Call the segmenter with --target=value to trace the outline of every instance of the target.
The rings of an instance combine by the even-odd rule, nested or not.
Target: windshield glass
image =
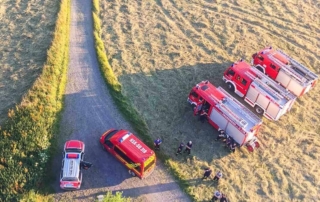
[[[79,180],[75,177],[65,177],[61,179],[63,180],[61,181],[77,181]]]

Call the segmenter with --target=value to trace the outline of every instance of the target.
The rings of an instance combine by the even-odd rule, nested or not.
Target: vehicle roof
[[[296,97],[292,93],[288,91],[283,87],[273,80],[255,68],[251,67],[251,65],[244,61],[239,61],[234,63],[231,66],[239,75],[254,85],[256,89],[257,88],[260,89],[259,91],[267,96],[275,103],[276,103],[281,106],[285,105],[287,102],[296,99]]]
[[[84,147],[84,143],[82,141],[76,140],[70,140],[66,142],[64,148],[65,149],[72,149],[70,148],[81,149],[81,151]]]
[[[289,62],[288,58],[287,58],[279,52],[277,50],[273,49],[270,47],[266,48],[265,48],[259,52],[260,54],[268,56],[269,55],[271,55],[284,64],[287,65]],[[273,61],[272,58],[269,57],[269,59]]]
[[[73,177],[78,178],[80,170],[81,154],[81,153],[70,152],[66,152],[64,156],[63,174],[63,178],[66,177]]]
[[[154,151],[152,150],[146,145],[137,137],[134,134],[127,130],[119,130],[115,135],[110,138],[110,141],[115,145],[116,145],[124,152],[135,162],[141,162],[141,163],[148,159],[148,158],[154,154]]]
[[[249,132],[253,127],[262,123],[262,120],[248,109],[242,104],[232,96],[220,87],[217,88],[208,81],[203,81],[196,85],[193,89],[200,96],[204,98],[210,105],[214,105],[222,111],[225,116],[226,116],[235,123],[243,129],[244,131]]]
[[[252,81],[252,79],[245,73],[251,69],[251,65],[244,61],[238,61],[234,63],[230,66],[231,68],[236,70],[238,75],[239,75],[246,80],[251,83]]]
[[[272,61],[279,66],[288,73],[292,76],[298,81],[302,83],[304,85],[308,85],[313,81],[318,79],[318,75],[311,71],[306,67],[288,55],[282,51],[273,49],[270,47],[271,48],[266,48],[260,51],[261,54],[266,55],[268,59]]]

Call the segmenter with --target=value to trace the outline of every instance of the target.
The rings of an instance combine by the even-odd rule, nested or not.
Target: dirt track
[[[117,109],[100,74],[95,52],[92,31],[91,1],[87,1],[73,0],[72,4],[70,49],[70,61],[68,75],[68,81],[65,94],[65,108],[61,125],[61,132],[59,142],[59,148],[62,152],[64,142],[69,139],[78,139],[84,141],[86,145],[86,153],[85,160],[93,163],[93,167],[84,173],[83,178],[83,185],[80,191],[66,192],[62,192],[59,187],[59,171],[61,163],[61,154],[55,158],[54,165],[56,175],[56,179],[53,185],[57,193],[54,196],[57,201],[92,201],[98,194],[103,194],[107,191],[123,191],[123,195],[130,197],[136,201],[191,201],[181,190],[170,175],[168,175],[164,166],[158,163],[157,167],[153,174],[146,179],[142,180],[130,177],[125,167],[118,162],[114,157],[103,151],[98,141],[101,134],[109,128],[120,128],[132,130],[130,125],[126,122]]]

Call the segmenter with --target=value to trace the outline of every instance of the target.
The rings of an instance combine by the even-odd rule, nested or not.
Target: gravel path
[[[146,179],[142,180],[130,176],[124,166],[117,161],[114,157],[103,151],[98,141],[101,134],[109,128],[120,128],[132,130],[129,124],[126,122],[117,109],[100,74],[94,48],[92,29],[92,24],[91,1],[72,0],[70,51],[70,61],[68,73],[68,81],[65,94],[65,107],[61,124],[61,132],[59,142],[61,152],[64,142],[69,139],[78,139],[85,142],[86,146],[86,151],[85,160],[93,163],[93,167],[84,173],[83,178],[83,184],[81,189],[77,191],[64,192],[59,189],[59,174],[61,162],[61,155],[57,156],[54,161],[54,170],[56,174],[56,180],[53,186],[57,192],[54,195],[56,201],[92,201],[98,194],[103,194],[107,191],[123,191],[123,195],[130,197],[135,201],[191,201],[181,190],[173,179],[167,172],[165,167],[159,163],[153,174]]]

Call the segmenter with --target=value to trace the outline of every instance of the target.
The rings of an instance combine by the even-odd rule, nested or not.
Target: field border
[[[41,73],[28,91],[23,97],[21,102],[8,112],[8,118],[2,125],[0,129],[0,150],[3,151],[0,163],[0,178],[2,182],[0,186],[0,201],[47,201],[51,198],[47,196],[50,180],[50,163],[56,147],[56,136],[59,132],[59,124],[64,101],[64,93],[67,80],[67,72],[69,61],[69,49],[71,0],[61,0],[59,8],[56,17],[56,21],[51,44],[47,52],[47,57]],[[7,146],[14,145],[13,148]]]
[[[110,93],[116,105],[121,112],[124,116],[127,121],[130,122],[134,129],[138,134],[141,139],[150,147],[153,148],[153,140],[149,134],[149,130],[145,120],[141,117],[136,109],[132,105],[129,100],[126,96],[122,94],[122,87],[116,76],[115,76],[108,59],[103,42],[101,38],[101,24],[99,16],[100,12],[99,0],[93,0],[92,14],[93,16],[93,31],[95,47],[98,61],[101,73],[106,83],[109,88]],[[182,178],[178,171],[178,168],[173,165],[170,161],[170,157],[162,152],[157,152],[157,156],[166,166],[170,172],[177,181],[179,185],[186,194],[194,200],[195,200],[194,195],[189,192],[189,185],[187,181]]]

